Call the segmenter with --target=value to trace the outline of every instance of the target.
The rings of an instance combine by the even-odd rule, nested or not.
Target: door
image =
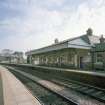
[[[83,66],[83,57],[80,57],[80,67],[82,70]]]

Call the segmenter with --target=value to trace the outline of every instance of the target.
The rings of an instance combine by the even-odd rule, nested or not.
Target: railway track
[[[78,103],[74,103],[71,101],[62,96],[61,96],[58,94],[42,86],[29,78],[28,78],[24,76],[20,75],[21,74],[14,71],[10,71],[25,85],[31,92],[42,104],[43,105],[78,105]]]
[[[89,96],[96,99],[97,100],[101,101],[105,103],[105,89],[103,89],[93,86],[78,82],[79,81],[75,81],[61,77],[56,76],[56,75],[51,78],[51,75],[49,74],[45,76],[46,75],[39,73],[41,72],[36,71],[36,72],[38,75],[39,77],[40,75],[40,78],[44,77],[42,78],[47,79],[52,82],[62,85],[66,86],[68,88],[72,89],[81,93]]]
[[[45,79],[46,79],[57,84],[62,85],[68,88],[72,89],[76,91],[84,94],[96,99],[97,100],[102,101],[100,102],[105,102],[105,94],[104,90],[98,89],[100,88],[90,87],[88,86],[75,81],[64,79],[66,78],[62,78],[54,76],[53,77],[49,74],[44,75],[44,74],[37,71],[33,71],[35,72],[36,75],[37,73],[37,76],[42,78]],[[24,69],[23,70],[22,68],[20,69],[24,71]],[[100,105],[102,104],[98,104],[96,105]],[[33,72],[32,74],[34,75]],[[56,105],[55,103],[54,105]],[[65,103],[64,105],[66,105]],[[104,105],[103,103],[102,105]]]
[[[66,86],[68,88],[70,88],[81,93],[85,95],[87,95],[93,98],[95,98],[95,99],[105,103],[105,92],[102,88],[102,90],[98,88],[84,85],[85,84],[81,84],[77,82],[70,80],[72,81],[65,79],[56,79],[58,80],[54,79],[52,80],[50,80],[58,84]]]

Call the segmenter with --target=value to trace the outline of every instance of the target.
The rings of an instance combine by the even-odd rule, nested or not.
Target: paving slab
[[[4,104],[3,99],[3,90],[2,83],[1,72],[0,74],[0,105],[3,105]]]

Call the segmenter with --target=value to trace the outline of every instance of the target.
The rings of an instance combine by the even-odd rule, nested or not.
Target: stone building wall
[[[31,59],[30,59],[32,64],[41,65],[51,66],[60,67],[69,67],[76,68],[80,68],[80,57],[83,57],[83,59],[87,57],[89,53],[89,50],[78,49],[70,48],[69,49],[65,49],[61,50],[48,52],[39,54],[32,55]]]

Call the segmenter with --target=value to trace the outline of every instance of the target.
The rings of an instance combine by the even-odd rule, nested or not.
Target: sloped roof
[[[26,54],[27,56],[30,52],[31,54],[36,52],[37,53],[42,52],[40,53],[45,52],[45,49],[50,49],[53,47],[61,45],[69,42],[70,41],[80,38],[86,42],[88,44],[92,46],[93,44],[98,43],[99,43],[99,37],[94,35],[89,36],[91,35],[85,35],[87,34],[83,35],[73,38],[68,39],[55,44],[50,45],[42,48],[33,50],[26,52]],[[63,46],[65,47],[60,47],[63,48],[67,48],[67,46]],[[59,47],[58,48],[59,50]],[[47,50],[47,51],[48,51],[49,50]]]
[[[84,35],[80,37],[82,38],[82,39],[89,44],[94,45],[92,44],[99,43],[100,43],[100,39],[99,41],[100,37],[99,36],[91,35],[92,36],[88,35]]]

